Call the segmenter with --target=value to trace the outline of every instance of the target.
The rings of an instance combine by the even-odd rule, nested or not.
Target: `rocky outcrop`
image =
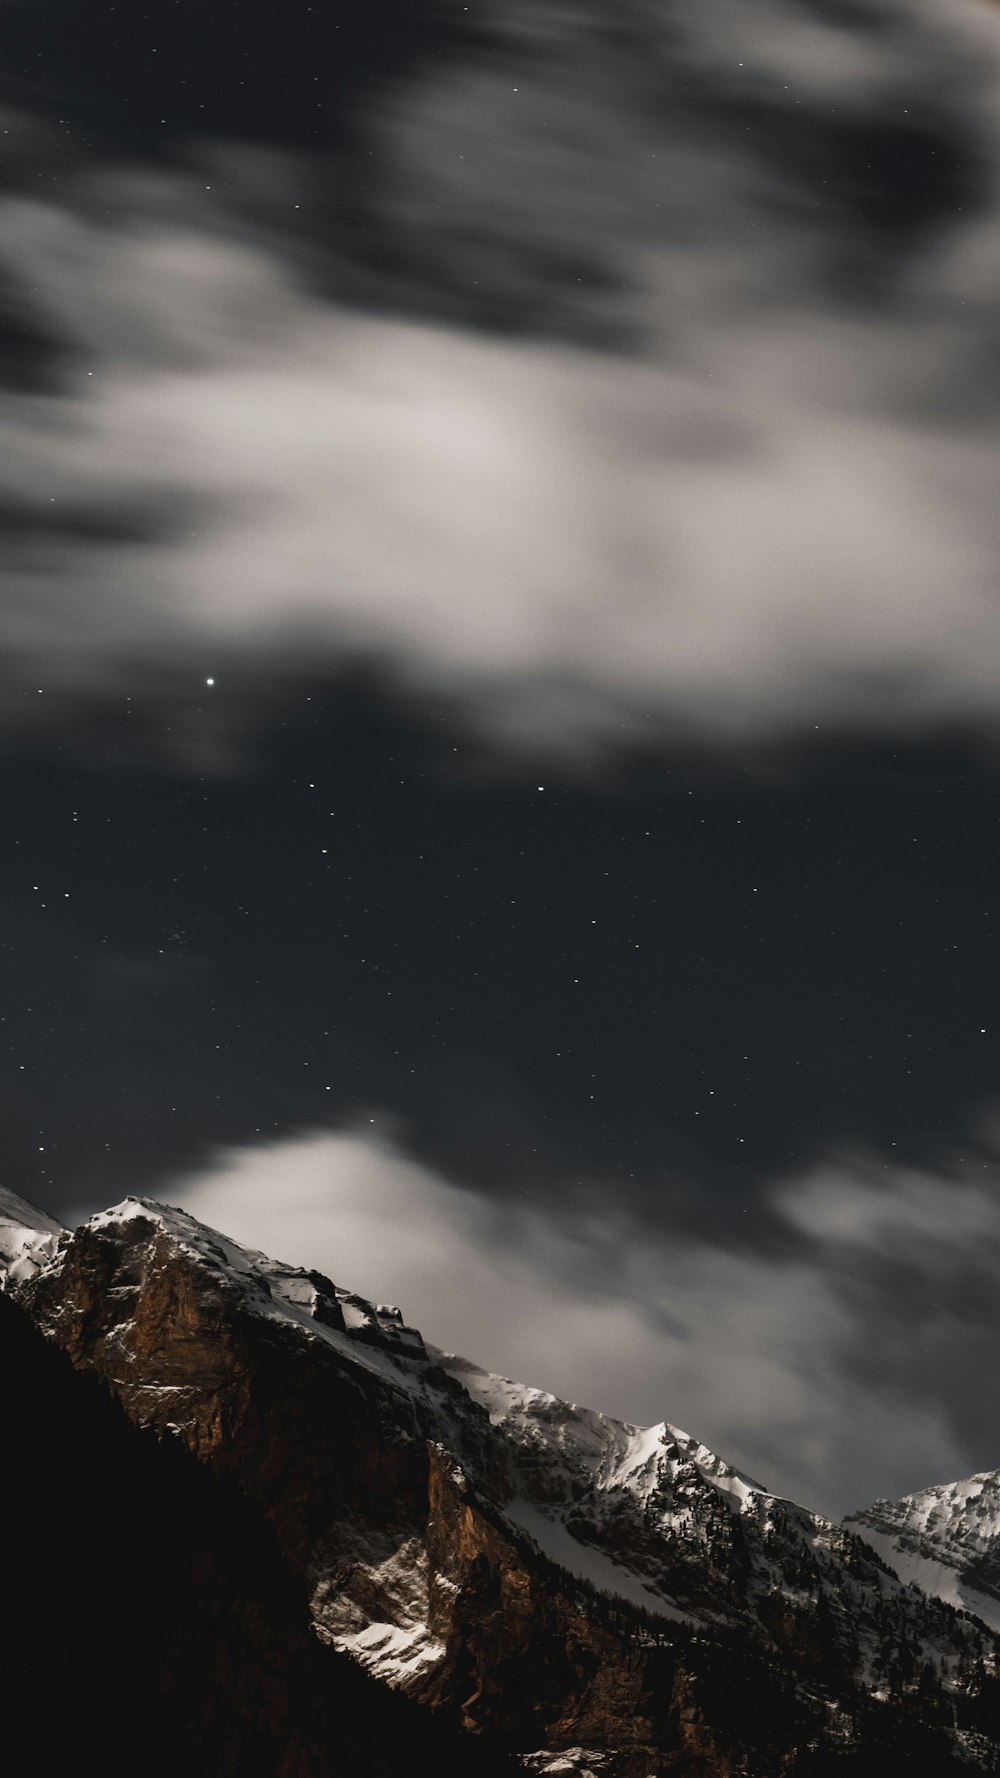
[[[502,1380],[427,1348],[396,1311],[368,1304],[321,1275],[272,1262],[164,1207],[132,1199],[90,1223],[16,1286],[19,1300],[77,1367],[103,1379],[135,1424],[178,1439],[219,1483],[235,1487],[267,1523],[309,1609],[316,1638],[454,1729],[516,1753],[534,1770],[594,1771],[604,1778],[648,1778],[655,1772],[770,1778],[823,1771],[901,1773],[932,1753],[935,1771],[1000,1771],[996,1640],[982,1625],[905,1585],[854,1535],[773,1496],[675,1427],[635,1428]]]
[[[91,1769],[106,1778],[295,1778],[393,1778],[418,1769],[442,1778],[468,1778],[469,1741],[314,1638],[302,1587],[280,1553],[274,1532],[241,1490],[218,1480],[177,1441],[134,1426],[92,1375],[76,1371],[0,1293],[0,1365],[4,1379],[3,1604],[0,1610],[0,1687],[8,1765],[47,1776]],[[490,1778],[514,1778],[515,1765],[480,1742],[470,1751],[477,1770]]]

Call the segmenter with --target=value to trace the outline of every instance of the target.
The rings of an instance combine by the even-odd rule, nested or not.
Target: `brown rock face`
[[[996,1641],[973,1622],[899,1587],[856,1540],[789,1504],[750,1493],[738,1512],[713,1483],[710,1463],[672,1445],[641,1490],[613,1483],[596,1493],[584,1468],[553,1464],[549,1439],[566,1407],[545,1398],[537,1427],[519,1441],[434,1360],[394,1311],[376,1309],[320,1277],[249,1255],[179,1213],[133,1201],[80,1230],[55,1261],[19,1288],[22,1304],[79,1368],[102,1377],[135,1423],[175,1435],[212,1474],[237,1488],[271,1523],[284,1559],[309,1602],[315,1635],[450,1724],[525,1755],[538,1771],[562,1749],[565,1771],[623,1778],[662,1774],[780,1778],[785,1774],[904,1774],[932,1756],[936,1773],[1000,1771]],[[517,1520],[518,1501],[546,1513],[559,1498],[566,1549],[585,1562],[575,1573],[555,1563]],[[585,1576],[594,1561],[625,1575],[624,1597],[597,1591]]]
[[[6,1426],[17,1430],[5,1445],[0,1501],[4,1512],[4,1608],[0,1615],[0,1691],[7,1709],[7,1750],[21,1739],[18,1769],[46,1775],[91,1770],[109,1778],[339,1778],[398,1778],[402,1772],[429,1771],[437,1778],[467,1778],[470,1748],[439,1721],[318,1642],[311,1629],[305,1595],[261,1516],[236,1488],[219,1483],[179,1443],[133,1426],[92,1375],[77,1373],[6,1296],[0,1293],[0,1349]],[[482,1778],[515,1778],[516,1766],[480,1744],[472,1750]]]

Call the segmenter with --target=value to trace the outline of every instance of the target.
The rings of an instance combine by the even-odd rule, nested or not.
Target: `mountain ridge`
[[[895,1501],[878,1500],[869,1508],[848,1517],[844,1522],[870,1542],[899,1576],[955,1605],[970,1610],[1000,1634],[1000,1470],[985,1471],[953,1483],[939,1484],[914,1492]]]
[[[530,1770],[571,1756],[616,1778],[647,1778],[650,1770],[781,1774],[809,1770],[808,1757],[876,1757],[887,1730],[899,1771],[909,1730],[934,1739],[940,1769],[1000,1770],[998,1641],[983,1624],[908,1585],[857,1534],[776,1496],[667,1422],[643,1429],[508,1381],[427,1345],[394,1307],[371,1304],[317,1272],[282,1265],[151,1199],[131,1199],[56,1237],[45,1216],[16,1248],[12,1293],[76,1366],[99,1374],[135,1421],[178,1438],[215,1473],[235,1480],[265,1511],[306,1591],[315,1636],[460,1728],[514,1745]],[[733,1674],[753,1674],[743,1697]]]

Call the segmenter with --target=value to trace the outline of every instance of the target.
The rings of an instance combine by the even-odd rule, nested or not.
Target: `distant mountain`
[[[68,1236],[32,1213],[7,1239],[14,1299],[80,1372],[104,1381],[132,1423],[189,1452],[214,1486],[233,1489],[274,1541],[281,1570],[311,1622],[316,1652],[344,1661],[387,1697],[420,1706],[419,1720],[467,1745],[468,1771],[512,1755],[522,1770],[616,1778],[821,1778],[825,1774],[1000,1773],[1000,1640],[980,1620],[900,1580],[865,1540],[771,1493],[668,1422],[642,1429],[505,1380],[428,1346],[394,1308],[369,1303],[319,1273],[272,1262],[163,1205],[132,1198]],[[321,1727],[316,1778],[364,1771],[325,1746]],[[301,1768],[280,1761],[274,1745],[259,1769],[282,1777]],[[294,1742],[297,1708],[289,1691],[284,1729]]]
[[[892,1502],[880,1499],[870,1508],[844,1522],[872,1545],[900,1578],[917,1585],[929,1593],[974,1613],[1000,1633],[1000,1471],[989,1471],[955,1483],[934,1486]]]

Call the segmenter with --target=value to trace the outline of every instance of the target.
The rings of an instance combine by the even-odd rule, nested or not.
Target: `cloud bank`
[[[6,562],[3,640],[21,692],[32,677],[49,693],[141,690],[146,670],[206,666],[224,696],[227,663],[378,659],[402,685],[452,694],[486,732],[506,745],[575,748],[672,726],[724,737],[780,734],[807,724],[965,719],[996,728],[1000,626],[996,384],[1000,21],[969,7],[716,4],[688,12],[637,6],[633,42],[601,57],[606,7],[495,7],[490,18],[505,47],[411,79],[372,111],[374,222],[397,249],[399,268],[371,286],[373,313],[330,299],[349,251],[327,233],[322,294],[306,242],[319,203],[316,165],[231,144],[167,170],[82,174],[63,200],[21,191],[0,204],[0,239],[12,283],[70,355],[54,387],[12,393],[0,421],[0,542]],[[480,287],[519,328],[485,332]],[[249,186],[268,221],[246,219]]]
[[[205,1168],[179,1179],[161,1195],[254,1248],[325,1271],[339,1283],[381,1301],[394,1300],[431,1341],[516,1378],[641,1424],[668,1418],[776,1489],[834,1517],[866,1503],[995,1464],[998,1394],[988,1358],[1000,1331],[994,1284],[1000,1248],[1000,1203],[995,1166],[934,1176],[873,1166],[856,1157],[774,1184],[769,1207],[785,1238],[783,1251],[754,1251],[752,1229],[726,1229],[727,1246],[664,1226],[652,1230],[592,1185],[554,1212],[525,1200],[495,1204],[444,1180],[367,1122],[363,1128],[223,1151]]]

